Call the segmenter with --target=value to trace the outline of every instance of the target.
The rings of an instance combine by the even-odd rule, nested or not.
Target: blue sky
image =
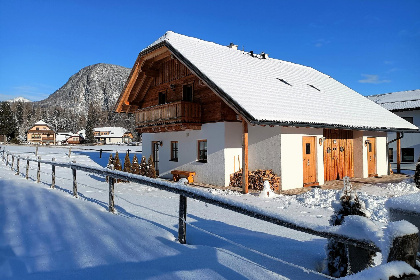
[[[329,75],[363,95],[377,94],[398,91],[420,89],[420,0],[376,1],[322,1],[221,1],[217,0],[209,1],[130,1],[126,0],[114,1],[76,1],[48,1],[0,0],[0,101],[22,96],[34,101],[44,99],[67,82],[69,78],[83,67],[98,63],[111,63],[131,68],[139,52],[169,30],[186,35],[226,45],[232,42],[247,51],[266,52],[270,57],[310,66]]]

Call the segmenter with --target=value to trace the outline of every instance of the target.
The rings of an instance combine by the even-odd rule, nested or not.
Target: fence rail
[[[258,219],[262,220],[291,229],[317,236],[325,238],[333,238],[340,242],[370,251],[375,252],[380,252],[380,249],[372,240],[358,239],[346,233],[337,233],[342,226],[310,226],[264,210],[254,206],[233,201],[226,198],[211,194],[202,190],[177,183],[170,182],[162,179],[154,179],[143,176],[105,168],[100,168],[79,164],[73,162],[65,163],[52,160],[33,159],[28,157],[24,158],[4,150],[1,151],[3,160],[7,165],[11,165],[13,171],[14,158],[18,159],[26,160],[26,180],[28,177],[29,161],[38,163],[37,176],[37,182],[39,182],[40,164],[47,164],[52,166],[52,182],[51,187],[54,188],[55,184],[55,167],[71,168],[73,175],[73,196],[77,197],[77,188],[76,171],[82,171],[109,177],[109,211],[113,213],[115,208],[114,201],[114,183],[116,179],[145,185],[180,195],[179,210],[179,217],[178,240],[181,244],[186,244],[186,227],[187,205],[187,198],[190,198],[214,205]],[[388,259],[388,262],[396,260],[400,260],[407,261],[404,259]],[[9,163],[9,154],[12,158],[12,163]],[[391,247],[391,251],[401,249]]]

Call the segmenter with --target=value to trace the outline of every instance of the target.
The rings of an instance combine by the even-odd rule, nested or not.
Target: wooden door
[[[304,136],[302,138],[303,160],[303,185],[305,186],[309,186],[318,185],[316,174],[316,147],[315,143],[316,141],[316,137],[312,137]]]
[[[325,139],[323,144],[324,146],[324,177],[325,181],[341,179],[346,176],[353,177],[354,175],[353,152],[353,132],[350,130],[342,130],[324,129],[324,135],[323,135]]]
[[[157,176],[159,176],[159,147],[161,142],[159,141],[153,141],[152,144],[152,157],[154,166],[156,173]]]
[[[372,137],[368,137],[367,140],[367,146],[368,174],[369,177],[372,177],[377,175],[376,170],[376,138]]]

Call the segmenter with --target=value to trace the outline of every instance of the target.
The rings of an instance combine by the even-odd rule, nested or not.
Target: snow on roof
[[[48,125],[48,124],[41,120],[37,122],[36,121],[35,125]]]
[[[100,128],[95,128],[94,131],[103,132],[109,132],[111,133],[107,135],[95,136],[98,137],[116,137],[118,138],[123,137],[124,134],[127,130],[125,128],[121,127],[98,127]]]
[[[420,109],[420,89],[416,89],[418,90],[405,91],[383,94],[368,96],[369,99],[375,102],[385,108],[391,111],[395,110],[414,109]]]
[[[205,82],[227,102],[252,123],[270,123],[282,125],[324,126],[331,127],[383,130],[391,130],[418,129],[414,125],[402,119],[330,77],[312,68],[289,62],[271,58],[263,58],[263,56],[250,53],[168,31],[166,34],[142,51],[140,55],[145,54],[163,45],[169,48],[173,54]]]

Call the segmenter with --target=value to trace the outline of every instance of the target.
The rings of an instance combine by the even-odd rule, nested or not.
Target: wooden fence
[[[51,188],[55,188],[55,168],[58,167],[68,168],[72,170],[73,180],[73,196],[78,198],[77,181],[76,171],[82,171],[108,177],[109,191],[109,197],[108,210],[113,213],[115,209],[114,200],[114,184],[116,179],[120,179],[124,181],[138,183],[180,195],[179,206],[178,231],[178,241],[182,244],[186,243],[187,198],[191,198],[236,212],[281,226],[313,235],[325,238],[333,238],[339,242],[373,252],[380,252],[380,249],[372,240],[358,239],[346,233],[337,233],[340,226],[315,226],[311,227],[307,225],[282,217],[273,213],[269,213],[257,207],[241,203],[232,202],[225,198],[208,193],[197,188],[190,187],[179,183],[175,183],[160,179],[154,179],[143,176],[105,168],[99,168],[78,164],[74,161],[70,163],[61,163],[54,160],[43,160],[39,157],[36,159],[24,158],[3,150],[2,152],[2,158],[6,165],[10,165],[12,170],[15,170],[14,163],[15,158],[17,159],[16,170],[16,175],[19,175],[19,160],[26,160],[26,179],[28,179],[29,162],[33,162],[37,163],[37,182],[40,183],[40,173],[41,163],[51,165],[52,171]],[[414,267],[416,266],[415,259],[413,264],[412,251],[417,252],[417,244],[407,247],[407,244],[411,244],[412,235],[396,236],[391,244],[393,244],[390,248],[388,262],[395,261],[404,261]],[[408,250],[411,254],[403,254]],[[12,159],[9,163],[9,155]]]

